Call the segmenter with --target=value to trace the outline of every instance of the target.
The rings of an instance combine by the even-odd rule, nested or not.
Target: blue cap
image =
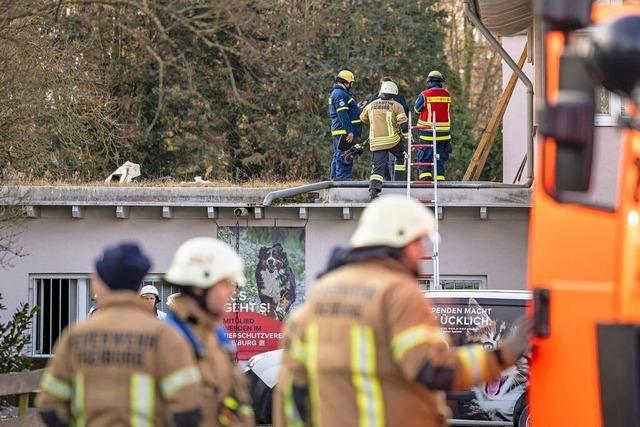
[[[145,275],[151,267],[151,263],[148,257],[143,253],[138,245],[134,243],[126,242],[115,246],[107,248],[95,264],[96,271],[100,277],[111,290],[126,290],[137,291]]]

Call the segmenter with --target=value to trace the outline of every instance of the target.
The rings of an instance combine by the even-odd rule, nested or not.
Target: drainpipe
[[[480,32],[494,49],[497,51],[502,58],[516,74],[520,80],[527,88],[527,125],[529,138],[527,148],[527,165],[526,170],[527,176],[526,185],[529,186],[533,183],[533,169],[534,131],[533,119],[534,95],[533,84],[524,72],[504,49],[481,21],[475,12],[475,6],[472,4],[473,0],[464,0],[464,13],[471,22]]]

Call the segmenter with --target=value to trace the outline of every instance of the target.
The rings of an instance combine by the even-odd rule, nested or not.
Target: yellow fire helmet
[[[342,70],[337,74],[337,78],[341,78],[349,83],[351,83],[355,82],[355,77],[353,72],[348,70]]]

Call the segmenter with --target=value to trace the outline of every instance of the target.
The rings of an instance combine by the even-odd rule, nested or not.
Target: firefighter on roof
[[[346,180],[351,179],[352,174],[353,162],[345,162],[344,155],[346,151],[355,146],[359,146],[362,123],[360,117],[360,109],[354,96],[350,93],[355,81],[354,72],[343,68],[336,77],[335,83],[328,101],[328,112],[331,119],[331,132],[333,144],[333,155],[331,163],[330,180]]]
[[[389,152],[395,156],[395,179],[400,180],[405,179],[406,165],[403,137],[407,140],[408,134],[408,119],[401,104],[392,98],[398,95],[398,89],[396,83],[389,81],[384,81],[381,86],[378,98],[366,106],[360,116],[363,123],[369,125],[369,142],[372,153],[372,171],[370,177],[369,191],[371,200],[377,198],[382,189],[385,172],[388,166]]]
[[[443,88],[444,78],[440,72],[434,70],[429,73],[427,83],[427,89],[419,94],[415,103],[415,110],[419,115],[418,126],[423,128],[418,130],[420,144],[435,144],[438,157],[437,164],[437,175],[436,179],[440,181],[445,180],[445,165],[451,151],[451,127],[450,108],[451,98],[449,92]],[[424,163],[433,162],[433,147],[418,148],[417,157],[418,162]],[[419,166],[419,180],[433,180],[431,166]],[[433,130],[434,126],[436,131],[435,142],[433,138]],[[431,122],[435,113],[435,123]]]

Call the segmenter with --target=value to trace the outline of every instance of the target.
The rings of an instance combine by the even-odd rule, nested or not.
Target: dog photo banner
[[[234,247],[238,246],[238,251],[245,264],[245,283],[239,284],[233,299],[227,308],[227,314],[223,320],[229,338],[235,342],[238,350],[238,359],[246,360],[256,354],[277,349],[281,337],[282,321],[297,307],[303,303],[305,292],[305,228],[299,227],[219,227],[217,237]]]

